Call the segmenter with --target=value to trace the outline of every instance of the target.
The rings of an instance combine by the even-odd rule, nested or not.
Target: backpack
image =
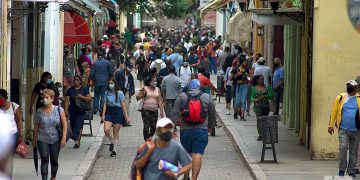
[[[193,124],[199,124],[203,123],[206,119],[206,113],[203,108],[201,103],[200,98],[203,93],[201,92],[194,96],[187,92],[186,94],[188,99],[181,113],[183,120],[188,123]]]
[[[141,144],[138,149],[135,157],[133,161],[131,166],[130,179],[133,180],[143,180],[144,178],[144,173],[143,169],[141,170],[140,170],[136,168],[136,164],[135,162],[138,158],[139,154],[147,147],[147,143],[146,142],[142,144]]]

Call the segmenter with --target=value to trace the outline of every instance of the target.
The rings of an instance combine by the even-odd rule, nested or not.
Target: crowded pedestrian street
[[[311,180],[360,179],[360,76],[359,72],[360,26],[360,0],[112,0],[0,0],[0,180],[173,180]]]

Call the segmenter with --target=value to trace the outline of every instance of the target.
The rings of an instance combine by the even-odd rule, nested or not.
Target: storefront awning
[[[303,10],[299,8],[287,8],[281,9],[281,8],[274,12],[274,11],[268,8],[262,8],[260,9],[250,9],[251,15],[251,19],[257,23],[263,25],[301,25],[303,20],[304,16]]]
[[[239,11],[235,14],[235,15],[230,18],[229,23],[229,29],[228,33],[229,41],[232,43],[239,43],[244,44],[249,43],[251,42],[251,38],[252,24],[251,17],[250,13],[246,13]]]
[[[93,10],[95,11],[96,15],[103,14],[104,12],[95,4],[89,0],[80,0],[86,4],[86,6],[87,6]]]
[[[213,0],[200,10],[200,16],[203,17],[207,12],[215,10],[225,5],[232,0]]]
[[[79,43],[84,44],[91,43],[92,39],[91,38],[91,34],[89,29],[88,24],[79,14],[74,11],[70,11],[72,12],[65,12],[64,15],[64,44],[71,45],[75,43]]]

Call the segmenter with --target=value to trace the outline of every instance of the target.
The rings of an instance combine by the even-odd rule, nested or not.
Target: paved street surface
[[[279,143],[275,144],[278,162],[278,164],[274,163],[260,163],[261,158],[262,142],[256,140],[258,136],[256,125],[256,117],[251,106],[251,117],[245,115],[246,121],[234,120],[233,117],[233,111],[231,111],[231,115],[225,115],[226,110],[225,105],[225,99],[221,97],[221,103],[217,102],[216,108],[218,113],[229,126],[234,127],[238,136],[234,137],[244,142],[242,149],[247,148],[257,163],[258,161],[260,166],[270,180],[276,180],[315,180],[324,179],[324,176],[335,176],[338,172],[337,168],[338,164],[337,160],[326,161],[320,160],[310,160],[310,151],[304,147],[297,144],[298,140],[297,135],[294,130],[290,129],[281,122],[278,123],[279,127],[278,135],[279,139]],[[272,150],[266,150],[265,160],[272,160]],[[216,84],[216,77],[212,75],[211,79],[213,84]]]
[[[130,115],[132,122],[132,127],[123,127],[120,131],[120,140],[119,145],[117,148],[117,156],[112,158],[108,150],[109,146],[104,146],[99,155],[89,179],[94,180],[112,180],[110,179],[124,180],[128,179],[131,165],[138,146],[143,143],[142,130],[142,120],[139,112],[133,110],[134,103],[130,103],[130,108],[131,110]],[[252,179],[248,170],[244,165],[239,155],[235,150],[230,139],[222,128],[220,129],[216,129],[216,137],[209,137],[209,144],[206,150],[202,169],[200,173],[199,179],[208,180],[240,180]],[[106,139],[105,144],[109,143]]]

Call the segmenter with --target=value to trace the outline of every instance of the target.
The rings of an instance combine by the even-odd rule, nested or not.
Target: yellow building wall
[[[311,152],[314,159],[322,159],[331,158],[338,155],[338,134],[337,132],[331,136],[327,132],[328,123],[331,110],[334,100],[338,94],[345,91],[346,82],[351,79],[355,79],[356,75],[360,75],[360,34],[354,28],[349,19],[347,11],[347,1],[331,0],[315,0],[314,19],[313,59],[312,96],[312,117],[311,140]]]
[[[10,81],[8,77],[10,71],[8,63],[8,47],[7,49],[8,41],[8,37],[7,32],[8,34],[7,17],[7,9],[8,5],[7,0],[0,0],[0,19],[1,17],[0,26],[1,30],[0,37],[0,88],[3,88],[9,90],[9,83]]]

